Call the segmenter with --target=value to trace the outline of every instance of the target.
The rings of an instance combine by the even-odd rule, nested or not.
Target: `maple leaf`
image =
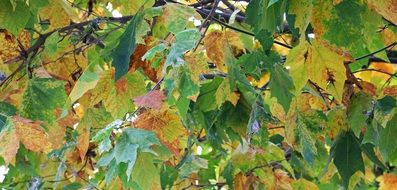
[[[139,106],[151,108],[158,109],[160,109],[163,101],[166,97],[163,92],[164,91],[159,90],[155,90],[150,92],[145,95],[136,97],[134,99],[135,104]]]
[[[44,130],[41,126],[41,122],[37,122],[21,117],[17,116],[13,116],[12,119],[14,123],[17,135],[18,135],[21,142],[28,150],[31,150],[37,152],[47,152],[51,149],[52,145],[49,136]]]
[[[309,80],[315,83],[323,89],[327,89],[334,95],[337,100],[341,101],[342,99],[343,91],[346,78],[346,70],[344,66],[344,62],[347,58],[328,45],[323,42],[316,40],[311,46],[307,42],[303,42],[292,50],[291,51],[287,58],[286,65],[290,67],[290,74],[293,79],[294,85],[296,89],[296,93],[299,93]]]

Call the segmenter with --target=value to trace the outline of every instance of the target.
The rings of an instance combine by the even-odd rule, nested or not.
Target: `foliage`
[[[397,47],[397,3],[393,0],[207,0],[200,1],[192,0],[2,0],[0,15],[0,165],[8,170],[0,187],[6,189],[191,189],[395,189],[397,182],[397,77]]]

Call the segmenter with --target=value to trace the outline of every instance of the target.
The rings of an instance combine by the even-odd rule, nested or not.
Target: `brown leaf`
[[[19,148],[19,138],[15,130],[13,129],[9,129],[11,130],[6,130],[1,132],[0,135],[0,156],[3,157],[4,160],[6,165],[8,165],[15,157]]]
[[[377,89],[375,85],[369,82],[363,81],[360,82],[360,83],[363,89],[362,89],[363,91],[371,96],[376,96],[376,93]]]
[[[155,38],[152,36],[148,36],[150,37],[145,38],[145,44],[138,44],[133,54],[131,55],[130,60],[130,73],[132,70],[132,72],[138,69],[138,68],[142,68],[146,76],[148,76],[152,81],[157,82],[162,70],[161,66],[165,62],[163,61],[160,62],[160,67],[157,69],[151,67],[151,63],[147,60],[143,61],[142,58],[145,53],[155,45]]]
[[[77,129],[79,135],[77,139],[76,149],[77,147],[79,154],[79,155],[82,161],[84,161],[86,153],[87,153],[89,146],[90,135],[89,126],[85,124],[81,125],[79,125]]]
[[[161,105],[164,99],[166,99],[166,97],[162,91],[160,90],[155,90],[150,92],[145,95],[134,98],[134,101],[136,105],[144,107],[152,108],[157,109],[161,109]]]
[[[14,123],[17,135],[18,135],[21,141],[27,149],[36,152],[47,152],[51,150],[52,145],[48,135],[41,126],[41,122],[38,122],[34,121],[18,116],[13,116],[12,119]]]
[[[394,97],[396,97],[397,99],[397,85],[392,85],[394,86],[390,86],[385,88],[383,93],[385,94],[383,95],[388,95]]]

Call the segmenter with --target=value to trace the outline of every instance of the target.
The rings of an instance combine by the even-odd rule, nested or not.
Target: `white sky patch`
[[[7,166],[3,165],[1,166],[0,167],[0,183],[2,183],[4,181],[5,177],[9,170],[9,168]]]
[[[201,146],[197,146],[196,150],[196,154],[199,155],[201,155],[203,150]]]
[[[196,18],[192,16],[192,18],[191,16],[188,20],[192,22],[193,22],[193,23],[196,27],[201,25],[202,24],[201,20],[197,19]]]
[[[112,16],[117,18],[122,17],[122,15],[118,10],[114,9],[113,10],[113,6],[112,3],[109,2],[106,7],[107,10],[112,13]]]
[[[313,33],[309,33],[308,36],[308,38],[314,39],[315,38],[315,34]]]

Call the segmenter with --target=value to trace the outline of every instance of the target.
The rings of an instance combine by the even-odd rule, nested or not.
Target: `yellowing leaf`
[[[6,131],[2,131],[0,134],[0,156],[3,157],[4,160],[6,165],[8,165],[15,157],[19,148],[19,137],[14,129],[11,129],[7,130],[6,128]]]
[[[397,1],[393,0],[368,0],[368,6],[376,11],[391,22],[396,25],[397,23]]]
[[[40,14],[41,19],[49,19],[50,23],[49,31],[50,30],[51,30],[65,26],[69,25],[70,21],[69,15],[67,13],[64,9],[62,5],[62,1],[54,0],[49,0],[50,5],[40,10],[39,14]]]
[[[244,51],[244,45],[240,39],[237,33],[230,31],[226,31],[224,32],[217,30],[209,33],[205,36],[204,41],[204,45],[206,52],[207,56],[211,59],[221,72],[226,72],[225,59],[225,48],[232,48],[234,54],[239,54]]]
[[[22,45],[26,50],[29,46],[30,40],[30,34],[26,31],[21,32],[18,38],[16,39],[12,34],[7,31],[2,31],[4,32],[0,32],[0,44],[2,44],[0,47],[0,63],[1,65],[3,61],[4,62],[11,60],[20,55],[19,48],[18,39],[21,43]],[[1,69],[3,67],[1,66],[0,66]],[[7,72],[5,71],[3,70],[3,72]]]
[[[143,96],[139,96],[134,98],[134,100],[135,104],[139,106],[152,108],[159,109],[161,108],[161,105],[164,99],[166,99],[166,97],[162,91],[160,90],[155,90],[153,91],[152,91]]]
[[[52,146],[48,135],[41,126],[41,123],[32,121],[28,119],[17,116],[14,116],[12,119],[14,123],[17,135],[18,135],[22,144],[29,150],[36,152],[47,152],[51,150]]]
[[[377,190],[397,190],[397,176],[392,174],[385,173],[381,176],[380,176],[376,179],[379,183],[379,189]]]
[[[293,49],[291,51],[287,58],[286,65],[290,67],[290,73],[293,79],[296,90],[300,91],[305,85],[308,79],[310,80],[318,85],[320,88],[328,90],[338,101],[342,100],[344,85],[346,78],[346,70],[344,66],[344,62],[347,58],[325,43],[318,41],[314,41],[312,45],[310,45],[306,42],[302,42],[300,45]]]

